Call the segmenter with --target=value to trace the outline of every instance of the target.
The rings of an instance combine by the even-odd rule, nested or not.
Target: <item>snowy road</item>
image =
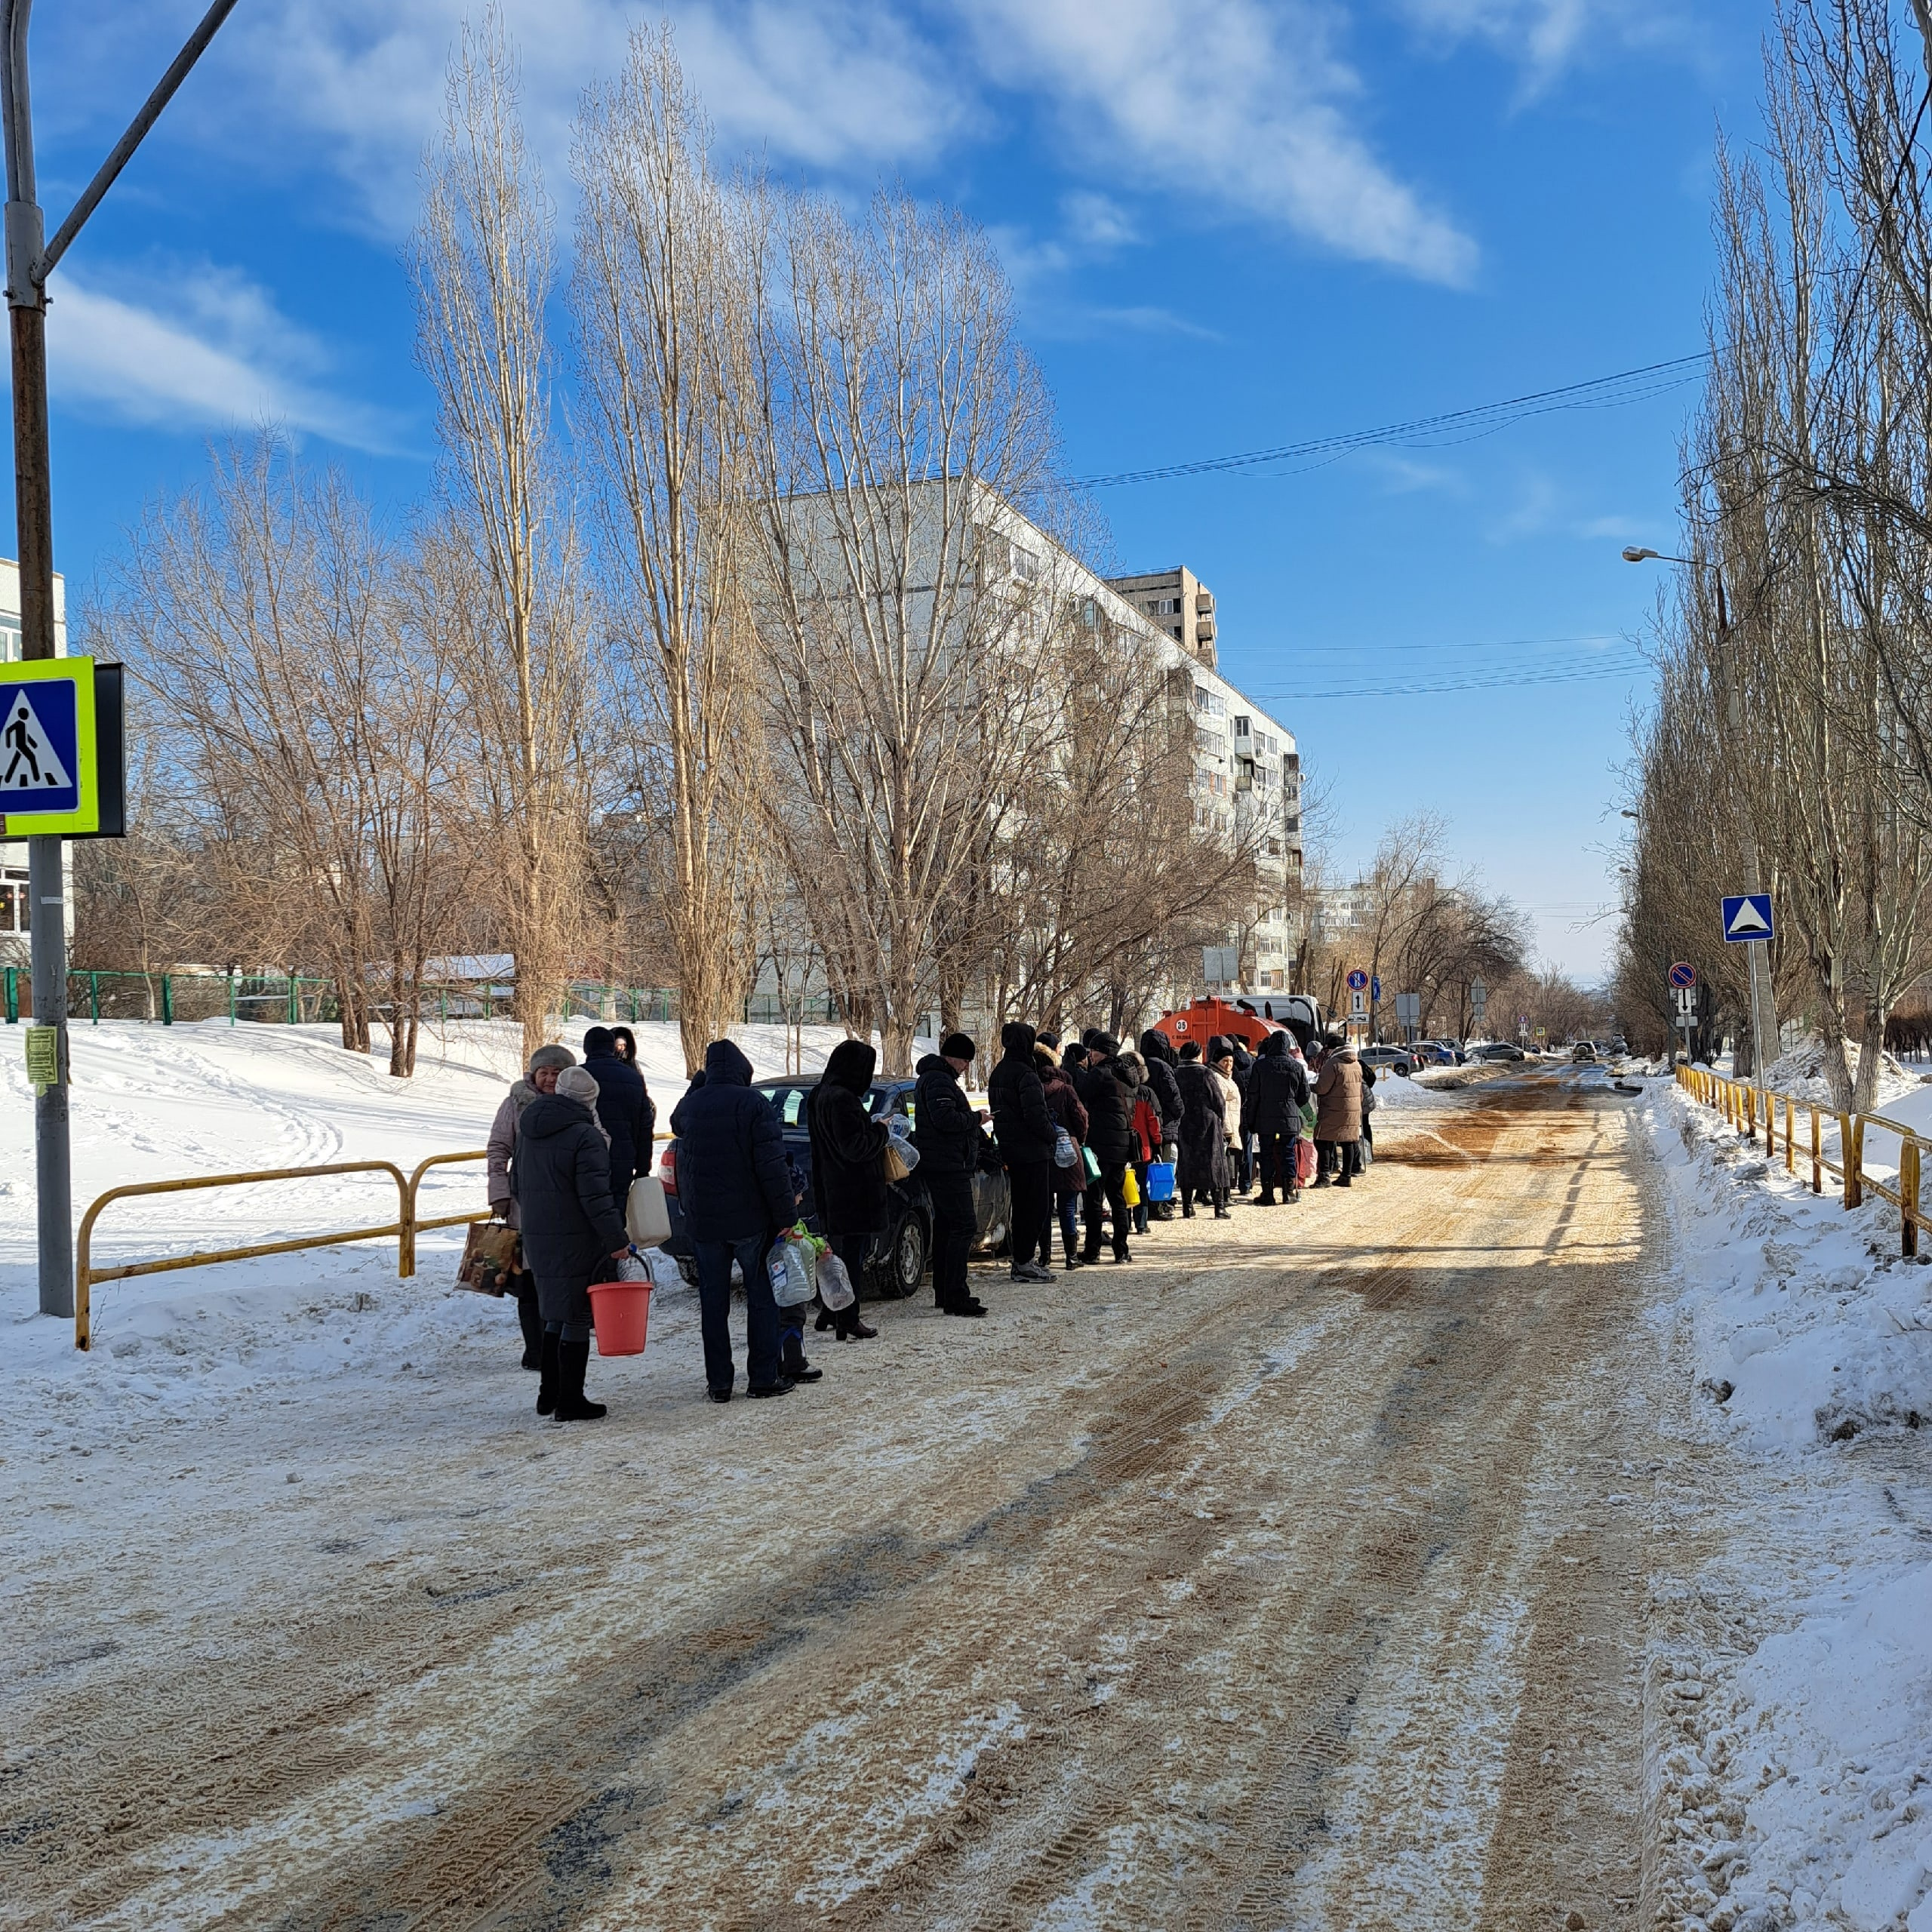
[[[949,1323],[924,1303],[886,1306],[876,1343],[819,1350],[826,1379],[777,1405],[701,1401],[691,1311],[661,1297],[647,1364],[592,1366],[612,1417],[594,1429],[540,1423],[492,1306],[462,1297],[460,1346],[368,1376],[249,1383],[232,1407],[145,1412],[103,1438],[66,1383],[5,1468],[15,1535],[0,1607],[21,1664],[0,1685],[0,1925],[122,1927],[1287,1926],[1331,1928],[1646,1925],[1643,1659],[1652,1515],[1672,1402],[1646,1318],[1657,1247],[1626,1103],[1571,1076],[1536,1073],[1379,1114],[1383,1158],[1356,1190],[1155,1230],[1136,1258],[1027,1290],[983,1278],[994,1319]]]

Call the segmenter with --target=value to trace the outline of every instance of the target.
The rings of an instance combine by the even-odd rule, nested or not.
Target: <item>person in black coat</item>
[[[708,1390],[714,1401],[729,1401],[735,1380],[729,1327],[731,1269],[735,1260],[744,1279],[746,1303],[748,1394],[764,1398],[790,1392],[794,1383],[782,1373],[779,1321],[766,1261],[773,1241],[797,1217],[797,1203],[777,1112],[764,1095],[751,1090],[752,1066],[735,1044],[720,1040],[707,1046],[704,1070],[674,1109],[670,1124],[678,1140],[676,1171],[678,1200],[698,1265],[701,1321]]]
[[[624,1211],[631,1184],[639,1174],[648,1171],[654,1120],[642,1075],[617,1054],[612,1032],[595,1026],[586,1031],[583,1068],[598,1081],[597,1119],[609,1140],[611,1191],[621,1214]]]
[[[1051,1167],[1056,1131],[1032,1055],[1036,1037],[1032,1026],[1013,1020],[1001,1028],[1002,1057],[994,1069],[988,1086],[995,1132],[1011,1183],[1011,1278],[1019,1281],[1050,1282],[1052,1277],[1045,1263],[1051,1250],[1041,1245],[1050,1210]]]
[[[526,1265],[535,1278],[539,1309],[544,1322],[537,1411],[562,1421],[601,1419],[605,1406],[588,1401],[583,1393],[592,1327],[589,1285],[611,1278],[611,1263],[629,1251],[630,1242],[611,1192],[608,1150],[593,1113],[598,1093],[594,1078],[580,1066],[561,1071],[554,1092],[534,1098],[518,1115],[509,1178]]]
[[[1259,1139],[1261,1192],[1255,1205],[1273,1206],[1278,1186],[1284,1202],[1299,1201],[1296,1144],[1303,1133],[1303,1109],[1310,1097],[1306,1068],[1290,1054],[1290,1035],[1277,1031],[1264,1042],[1252,1066],[1244,1109],[1244,1125],[1251,1124]]]
[[[1152,1029],[1141,1035],[1138,1050],[1147,1067],[1147,1086],[1161,1116],[1164,1143],[1178,1144],[1183,1109],[1180,1090],[1174,1074],[1178,1060],[1176,1051],[1164,1035]]]
[[[1088,1116],[1088,1141],[1101,1171],[1087,1189],[1083,1261],[1091,1266],[1099,1260],[1103,1211],[1111,1216],[1112,1257],[1116,1264],[1130,1261],[1128,1212],[1124,1198],[1125,1172],[1134,1158],[1134,1143],[1129,1124],[1132,1102],[1131,1090],[1118,1060],[1118,1043],[1110,1035],[1088,1035],[1087,1060],[1074,1075],[1074,1086]]]
[[[1210,1068],[1201,1063],[1199,1045],[1191,1040],[1181,1048],[1176,1075],[1184,1106],[1177,1180],[1183,1217],[1192,1219],[1195,1198],[1223,1211],[1232,1177],[1226,1140],[1225,1106],[1222,1091]]]
[[[881,1160],[891,1137],[885,1124],[871,1115],[869,1095],[877,1062],[876,1051],[869,1042],[848,1038],[834,1047],[819,1081],[808,1094],[804,1110],[812,1152],[812,1188],[819,1229],[847,1269],[856,1297],[863,1288],[866,1265],[875,1237],[889,1226],[886,1179]],[[872,1339],[878,1331],[861,1320],[856,1298],[850,1306],[832,1314],[838,1340]]]
[[[918,1174],[924,1180],[934,1216],[933,1275],[936,1305],[944,1312],[964,1317],[983,1317],[986,1309],[968,1287],[968,1258],[978,1229],[972,1183],[985,1143],[983,1134],[961,1086],[977,1049],[970,1036],[955,1032],[942,1041],[939,1054],[924,1056],[917,1063],[912,1140],[921,1153]]]

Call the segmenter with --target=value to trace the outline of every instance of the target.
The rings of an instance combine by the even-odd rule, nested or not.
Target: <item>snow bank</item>
[[[1804,1102],[1821,1105],[1831,1105],[1831,1091],[1823,1072],[1824,1049],[1822,1042],[1814,1038],[1782,1055],[1765,1069],[1766,1083],[1775,1091]],[[1901,1095],[1917,1091],[1920,1086],[1920,1078],[1889,1054],[1881,1054],[1878,1073],[1878,1093],[1879,1108],[1889,1112],[1890,1102]],[[1846,1048],[1847,1063],[1855,1078],[1860,1057],[1857,1044],[1847,1042]]]
[[[1894,1213],[1876,1204],[1850,1213],[1755,1152],[1675,1086],[1652,1091],[1640,1108],[1663,1174],[1681,1292],[1666,1324],[1690,1335],[1701,1427],[1735,1459],[1727,1551],[1704,1574],[1663,1589],[1685,1633],[1651,1668],[1654,1790],[1677,1870],[1668,1887],[1677,1924],[1723,1932],[1850,1926],[1860,1932],[1932,1931],[1932,1269],[1898,1259]]]

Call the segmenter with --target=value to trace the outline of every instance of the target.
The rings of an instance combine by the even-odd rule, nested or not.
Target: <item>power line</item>
[[[1638,656],[1594,666],[1405,685],[1383,684],[1347,688],[1254,694],[1258,702],[1283,706],[1339,700],[1431,695],[1636,676],[1649,669],[1649,660]]]
[[[1208,458],[1078,479],[1084,488],[1100,488],[1250,469],[1266,463],[1315,457],[1332,459],[1353,450],[1429,438],[1453,443],[1492,433],[1516,422],[1556,411],[1617,407],[1666,392],[1694,380],[1692,365],[1703,365],[1708,357],[1700,352],[1503,401],[1438,414],[1407,421],[1229,456]]]

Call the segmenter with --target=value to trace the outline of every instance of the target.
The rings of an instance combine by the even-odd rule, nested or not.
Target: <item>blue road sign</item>
[[[1761,893],[1724,897],[1721,902],[1724,937],[1727,943],[1770,940],[1774,937],[1770,895]]]
[[[1687,962],[1679,961],[1673,964],[1669,970],[1668,980],[1672,987],[1681,989],[1694,989],[1697,983],[1697,973],[1694,966]]]
[[[1369,983],[1369,974],[1361,968],[1350,970],[1346,977],[1346,985],[1350,990],[1359,992],[1366,989]]]
[[[1382,995],[1381,983],[1378,974],[1372,977],[1371,983],[1371,995],[1372,1002],[1379,1003]]]

